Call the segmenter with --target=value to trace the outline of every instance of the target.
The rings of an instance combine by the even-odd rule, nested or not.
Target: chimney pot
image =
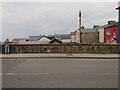
[[[100,26],[98,25],[93,25],[93,28],[98,28]]]
[[[111,24],[115,23],[117,21],[108,21],[108,25]]]

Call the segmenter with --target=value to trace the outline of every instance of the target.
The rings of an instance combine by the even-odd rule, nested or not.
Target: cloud
[[[101,25],[106,23],[108,19],[117,20],[118,16],[117,15],[118,12],[114,9],[117,7],[117,2],[100,2],[102,3],[94,2],[83,2],[75,3],[77,2],[72,3],[64,2],[59,3],[45,2],[4,2],[2,8],[3,12],[2,13],[3,18],[2,16],[3,23],[2,21],[3,31],[2,35],[4,40],[7,38],[13,39],[14,38],[27,37],[28,39],[29,35],[37,35],[44,34],[46,35],[51,34],[55,34],[55,33],[59,34],[70,33],[71,31],[75,31],[78,27],[78,11],[81,10],[82,12],[82,24],[87,27],[93,27],[91,26],[95,24],[99,24]]]
[[[2,3],[0,3],[0,13],[1,11],[0,16],[0,41],[2,41]]]
[[[118,2],[120,0],[0,0],[3,2]]]

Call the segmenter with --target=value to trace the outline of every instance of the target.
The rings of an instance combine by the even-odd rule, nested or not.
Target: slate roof
[[[38,41],[41,37],[42,36],[29,36],[29,41]]]
[[[48,44],[50,42],[42,41],[27,41],[25,42],[21,42],[17,44]]]
[[[19,42],[21,40],[29,41],[28,40],[27,38],[15,38],[11,41],[14,42]]]
[[[76,35],[76,31],[72,32],[69,34],[73,35]]]
[[[47,39],[52,40],[48,38],[48,37],[44,35],[42,36],[38,39],[38,42],[41,38],[45,37]]]
[[[81,29],[81,32],[87,33],[88,32],[97,32],[97,28],[83,28],[85,29]],[[77,31],[77,30],[73,32],[71,32],[71,35],[75,35]]]
[[[86,29],[82,29],[81,32],[96,32],[98,30],[95,28],[84,28]]]
[[[57,34],[55,35],[49,35],[46,37],[56,37],[62,39],[70,39],[70,34]]]
[[[71,39],[70,34],[61,34],[63,35],[58,35],[58,37],[60,37],[62,39],[70,39],[70,37]]]
[[[97,29],[105,28],[115,26],[119,25],[118,24],[118,22],[115,22],[115,23],[103,25],[98,27]]]
[[[55,38],[55,39],[52,40],[48,43],[54,43],[56,41],[59,43],[63,43],[61,41]]]
[[[12,42],[19,41],[19,39],[15,38],[12,40]]]

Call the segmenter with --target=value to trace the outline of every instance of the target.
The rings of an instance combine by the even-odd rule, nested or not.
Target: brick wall
[[[63,45],[56,45],[50,44],[52,45],[45,44],[47,45],[10,45],[10,53],[17,53],[21,54],[26,53],[80,53],[95,54],[120,54],[120,46],[118,45],[101,45],[85,44],[79,45],[79,44]],[[2,47],[2,53],[4,53],[4,44]]]

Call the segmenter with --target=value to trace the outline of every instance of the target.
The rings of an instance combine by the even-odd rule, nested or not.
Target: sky
[[[113,20],[118,21],[118,12],[116,9],[118,5],[118,1],[117,0],[114,2],[109,2],[106,0],[106,2],[100,1],[102,2],[99,2],[100,0],[96,2],[95,1],[89,2],[86,0],[83,2],[15,2],[14,0],[11,2],[7,2],[8,1],[0,3],[0,13],[2,13],[0,16],[0,23],[2,23],[0,26],[3,29],[0,31],[0,35],[2,32],[1,39],[3,41],[5,41],[8,37],[11,41],[14,38],[29,38],[29,36],[47,35],[60,34],[68,34],[71,32],[75,31],[78,27],[78,13],[81,9],[82,15],[82,25],[86,27],[84,28],[92,28],[94,24],[95,25],[102,25],[107,24],[108,20]]]

